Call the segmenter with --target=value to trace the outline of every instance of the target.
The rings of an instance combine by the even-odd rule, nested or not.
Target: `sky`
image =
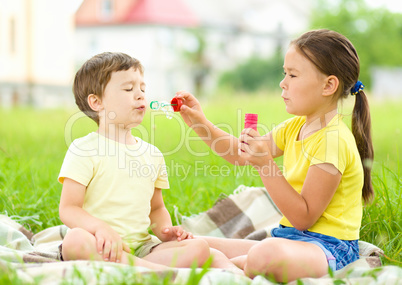
[[[84,0],[71,0],[70,3],[70,4],[73,10],[74,8],[74,10],[78,9],[78,8],[82,2]]]
[[[402,13],[402,1],[398,0],[365,0],[367,4],[371,6],[376,8],[379,7],[384,7],[394,12]],[[82,0],[71,0],[70,2],[73,9],[78,9],[79,5],[81,4]]]
[[[402,1],[398,0],[365,0],[368,4],[369,5],[375,7],[385,7],[391,11],[394,12],[402,13]]]

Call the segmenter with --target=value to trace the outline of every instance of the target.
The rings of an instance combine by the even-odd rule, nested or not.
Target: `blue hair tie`
[[[356,95],[362,91],[363,90],[365,86],[363,85],[361,81],[357,81],[356,83],[351,90],[351,94],[352,96]]]

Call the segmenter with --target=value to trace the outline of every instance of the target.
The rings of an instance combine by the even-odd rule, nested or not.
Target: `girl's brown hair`
[[[355,49],[351,42],[344,36],[336,32],[323,29],[306,32],[290,44],[294,46],[324,74],[336,76],[340,82],[337,93],[338,97],[335,99],[345,98],[350,94],[359,77],[360,67],[359,58]],[[364,182],[362,194],[363,198],[366,203],[370,202],[374,194],[371,178],[371,168],[374,155],[371,132],[371,119],[368,101],[364,92],[361,90],[355,95],[356,99],[352,117],[352,132],[355,138],[357,146],[361,159],[364,171]]]
[[[141,65],[140,61],[124,53],[119,53],[105,52],[94,56],[85,62],[81,68],[76,73],[73,86],[73,91],[76,103],[80,110],[93,120],[99,125],[99,120],[98,113],[92,110],[88,103],[88,96],[91,94],[97,95],[102,99],[105,88],[111,77],[112,72],[127,70],[131,68],[138,69],[143,75],[143,66]]]

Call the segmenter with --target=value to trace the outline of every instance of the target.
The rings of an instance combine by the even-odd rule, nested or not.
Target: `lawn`
[[[61,187],[57,180],[58,173],[68,146],[74,138],[81,137],[96,129],[96,124],[84,117],[76,110],[39,110],[27,108],[0,109],[1,118],[0,129],[0,213],[12,216],[17,220],[21,217],[25,218],[22,222],[36,232],[48,227],[60,224],[58,209]],[[196,214],[211,207],[221,193],[229,194],[239,185],[262,186],[260,179],[255,171],[249,167],[234,167],[212,153],[182,121],[178,115],[169,120],[163,113],[148,110],[143,124],[132,133],[155,145],[164,153],[171,187],[164,192],[165,203],[174,220],[174,207],[183,215]],[[383,263],[401,266],[402,234],[402,200],[401,196],[402,184],[401,176],[402,140],[401,130],[402,114],[400,110],[401,102],[383,102],[371,100],[375,159],[373,169],[373,181],[376,195],[373,203],[364,207],[364,217],[361,232],[361,239],[375,244],[383,248],[387,257],[383,259]],[[259,113],[260,131],[265,132],[289,117],[279,96],[269,96],[257,95],[252,96],[241,95],[234,97],[223,96],[203,100],[203,109],[211,121],[238,137],[242,129],[244,112]],[[351,102],[347,101],[342,108],[347,123],[351,120]]]

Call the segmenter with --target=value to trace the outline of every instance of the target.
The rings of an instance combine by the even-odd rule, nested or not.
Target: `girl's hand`
[[[185,123],[190,127],[194,125],[201,124],[206,120],[206,118],[202,110],[201,106],[199,102],[195,97],[195,96],[188,92],[182,91],[180,91],[176,93],[176,98],[182,99],[183,103],[183,104],[180,110],[180,113]]]
[[[187,232],[180,226],[171,226],[173,227],[169,227],[162,229],[162,241],[175,241],[173,240],[181,241],[187,239],[192,239],[194,238],[192,233],[188,232]]]
[[[239,144],[239,156],[243,157],[246,162],[251,165],[257,169],[263,169],[264,166],[269,165],[273,158],[271,154],[269,149],[269,145],[267,142],[268,138],[266,136],[262,136],[256,131],[250,128],[247,128],[242,131],[239,139],[240,143]]]
[[[123,242],[121,238],[118,233],[108,226],[103,226],[96,230],[95,234],[97,250],[100,255],[102,255],[104,260],[114,262],[120,262],[121,260],[123,250],[130,254],[131,251],[127,244]]]

